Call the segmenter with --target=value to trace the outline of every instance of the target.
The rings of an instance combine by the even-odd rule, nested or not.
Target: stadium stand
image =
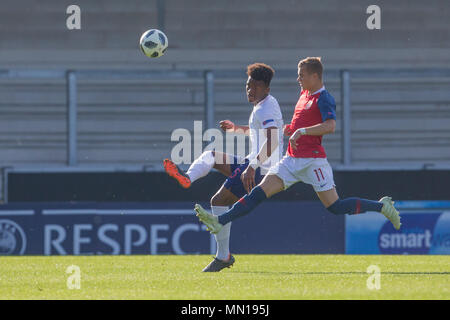
[[[322,56],[326,69],[429,68],[447,68],[450,64],[450,35],[447,25],[448,7],[445,0],[433,0],[425,2],[395,1],[379,1],[382,11],[382,29],[369,31],[365,26],[368,15],[364,12],[371,1],[346,1],[345,7],[338,1],[327,0],[319,2],[286,0],[222,1],[193,0],[189,1],[122,1],[116,0],[78,1],[81,11],[82,29],[69,31],[66,27],[66,9],[71,1],[20,1],[4,0],[0,14],[0,69],[79,70],[83,69],[126,70],[191,70],[219,69],[242,70],[242,77],[215,80],[215,120],[229,119],[239,123],[247,123],[250,106],[245,102],[245,65],[262,60],[277,69],[295,69],[299,59],[306,56]],[[78,160],[80,165],[103,164],[148,165],[159,171],[161,159],[168,156],[175,143],[170,141],[170,133],[177,128],[192,129],[193,120],[203,120],[204,87],[202,79],[158,80],[116,80],[84,80],[78,82]],[[357,165],[391,165],[399,167],[430,164],[450,166],[450,77],[372,78],[369,71],[366,77],[352,80],[352,162]],[[43,165],[64,165],[66,160],[66,100],[64,79],[0,79],[0,166]],[[146,58],[138,49],[138,40],[141,33],[162,23],[157,17],[164,17],[163,30],[169,38],[169,50],[164,57],[154,61]],[[272,94],[279,99],[285,121],[289,121],[299,92],[295,77],[282,79],[276,75],[272,87]],[[338,164],[341,160],[341,127],[338,120],[337,133],[324,139],[331,164]],[[335,97],[340,114],[340,78],[325,78],[326,87]],[[433,23],[421,29],[424,19]]]

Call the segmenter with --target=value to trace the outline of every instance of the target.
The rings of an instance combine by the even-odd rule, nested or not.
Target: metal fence
[[[203,79],[204,85],[204,120],[206,124],[205,130],[213,127],[215,119],[214,114],[214,83],[215,79],[242,78],[242,70],[205,70],[183,71],[168,70],[156,71],[134,70],[56,70],[0,70],[0,79],[65,79],[66,83],[67,129],[67,155],[66,164],[68,170],[76,169],[77,163],[77,97],[78,93],[77,84],[78,80],[96,79],[121,80],[152,80],[159,79],[163,80],[178,79]],[[352,132],[351,121],[352,113],[351,86],[352,80],[362,79],[405,78],[423,77],[450,78],[450,69],[354,69],[350,70],[326,70],[324,75],[326,79],[340,80],[341,96],[342,150],[341,167],[352,168]],[[297,78],[296,70],[277,70],[277,78]]]

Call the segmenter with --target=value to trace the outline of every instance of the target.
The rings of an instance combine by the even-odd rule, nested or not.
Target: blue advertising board
[[[395,230],[390,222],[380,213],[372,212],[360,215],[346,216],[346,254],[450,254],[450,201],[397,201],[395,206],[399,209],[402,225],[400,230]]]
[[[74,255],[159,254],[215,254],[216,247],[214,238],[198,220],[193,211],[193,202],[153,202],[149,203],[13,203],[0,206],[0,255]],[[275,201],[267,201],[256,208],[254,212],[232,223],[230,248],[233,253],[344,253],[344,218],[335,216],[326,211],[320,202],[304,201],[287,202]],[[202,203],[207,209],[208,203]]]

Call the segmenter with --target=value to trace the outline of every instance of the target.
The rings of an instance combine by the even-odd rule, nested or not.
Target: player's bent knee
[[[284,184],[282,179],[275,175],[268,175],[263,178],[263,179],[259,185],[265,193],[267,197],[268,198],[269,198],[277,193],[282,191],[284,188]]]
[[[220,197],[218,197],[215,195],[211,198],[210,203],[210,205],[213,206],[223,206],[225,205],[225,201],[222,201],[224,200]]]
[[[211,199],[210,202],[211,206],[227,206],[231,205],[235,202],[234,199],[230,199],[230,197],[225,195],[224,193],[219,191],[219,192],[214,195]]]

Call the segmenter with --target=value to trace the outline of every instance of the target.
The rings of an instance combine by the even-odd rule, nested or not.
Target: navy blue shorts
[[[239,198],[243,197],[247,193],[245,189],[241,180],[241,174],[245,171],[249,164],[249,160],[245,158],[245,163],[241,164],[238,163],[238,159],[235,155],[233,163],[234,164],[230,164],[232,174],[225,180],[224,187],[231,191],[233,194]],[[262,180],[264,176],[260,174],[261,172],[260,168],[257,168],[255,172],[255,186],[259,184]]]

